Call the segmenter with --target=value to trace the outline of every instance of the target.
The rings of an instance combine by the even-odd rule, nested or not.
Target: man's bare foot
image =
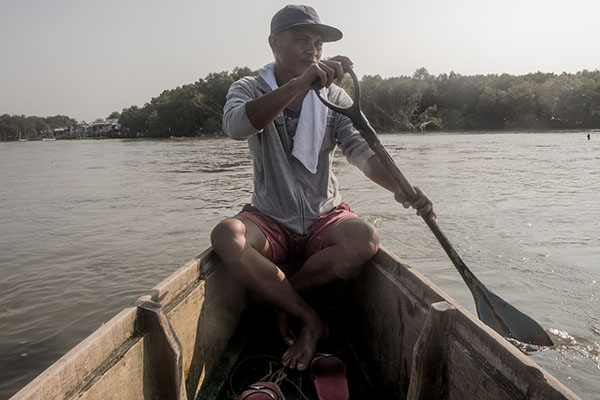
[[[308,366],[315,352],[317,343],[321,339],[326,337],[327,333],[327,328],[321,321],[317,314],[315,312],[314,315],[302,325],[301,329],[297,338],[287,351],[283,355],[282,361],[285,366],[294,369],[301,371],[305,370]]]
[[[289,326],[288,321],[288,317],[286,313],[278,309],[275,309],[277,319],[278,327],[279,332],[285,344],[289,346],[293,345],[296,339],[294,334]]]

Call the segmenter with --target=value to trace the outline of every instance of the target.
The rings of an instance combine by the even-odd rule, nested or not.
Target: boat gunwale
[[[457,339],[464,341],[476,341],[477,345],[466,343],[475,350],[476,354],[498,371],[517,371],[516,377],[528,376],[527,382],[537,382],[547,387],[547,391],[566,399],[578,399],[580,398],[556,378],[506,339],[481,321],[473,314],[418,271],[406,263],[397,255],[382,247],[380,252],[370,261],[382,274],[385,278],[398,287],[398,293],[409,293],[413,298],[418,300],[421,306],[427,309],[426,318],[419,333],[417,342],[413,343],[411,361],[414,362],[415,351],[422,336],[426,334],[423,329],[431,315],[433,310],[445,303],[453,312],[453,318],[451,334]],[[484,355],[483,351],[487,351],[488,357]],[[511,386],[516,384],[511,381]],[[412,376],[412,364],[410,368]]]
[[[14,400],[25,398],[56,398],[56,394],[66,398],[69,395],[78,393],[83,386],[89,386],[89,380],[93,380],[92,376],[110,369],[114,364],[113,360],[118,361],[117,354],[124,354],[135,345],[139,339],[138,330],[138,308],[131,306],[124,309],[72,348],[15,394],[9,399]],[[90,360],[90,354],[97,354],[96,348],[100,348],[110,353],[101,359]],[[69,376],[74,376],[78,378],[77,382],[69,384]]]
[[[197,257],[189,261],[164,279],[147,292],[136,299],[134,305],[126,307],[83,339],[13,395],[9,399],[14,400],[25,398],[54,398],[58,389],[60,396],[68,398],[83,392],[90,387],[106,372],[119,362],[121,358],[143,338],[144,333],[140,332],[138,303],[149,300],[156,301],[162,304],[167,313],[185,300],[186,296],[190,293],[215,270],[216,266],[209,247]],[[99,353],[95,349],[101,347],[106,356],[93,361],[89,359],[89,355]],[[77,376],[77,382],[70,385],[68,376]]]

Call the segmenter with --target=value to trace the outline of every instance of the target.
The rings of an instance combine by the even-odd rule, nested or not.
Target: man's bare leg
[[[220,257],[228,268],[245,284],[248,289],[266,301],[284,312],[300,321],[301,328],[297,338],[283,356],[283,362],[286,366],[300,370],[306,369],[315,351],[317,343],[325,335],[325,328],[318,315],[299,295],[294,289],[284,274],[272,261],[272,251],[266,238],[260,229],[251,220],[241,217],[237,217],[222,221],[214,229],[211,235],[213,249]]]
[[[287,314],[280,309],[275,308],[275,311],[279,333],[283,340],[286,345],[291,346],[293,345],[296,339],[296,336],[289,326]]]
[[[360,273],[360,267],[376,253],[379,247],[379,238],[377,232],[371,224],[359,218],[349,218],[338,223],[327,235],[323,244],[324,248],[309,258],[303,265],[298,272],[289,279],[293,288],[298,291],[320,286],[339,280],[346,280],[354,278]],[[287,317],[285,314],[278,317],[280,332],[287,330]],[[292,349],[284,354],[284,363],[287,358],[293,356],[288,354]],[[323,334],[327,334],[327,326]],[[303,335],[302,329],[299,338]]]
[[[316,253],[307,260],[296,274],[290,278],[290,282],[296,291],[300,291],[319,286],[336,281],[355,278],[360,273],[360,267],[376,253],[379,247],[379,237],[377,232],[371,224],[360,218],[348,218],[338,223],[326,236],[322,250]]]

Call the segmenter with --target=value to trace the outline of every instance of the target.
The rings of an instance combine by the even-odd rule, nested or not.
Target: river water
[[[218,221],[237,212],[251,196],[251,162],[245,143],[226,139],[178,140],[101,140],[0,143],[0,400],[9,397],[94,330],[209,245],[209,232]],[[491,290],[544,326],[561,341],[556,348],[533,352],[529,356],[584,399],[600,398],[600,155],[600,135],[594,132],[588,142],[585,132],[513,133],[386,135],[380,137],[411,183],[423,187],[435,203],[439,225],[477,277]],[[335,165],[344,200],[379,229],[383,245],[400,256],[475,314],[474,302],[464,283],[423,221],[394,202],[388,192],[374,185],[339,155]]]

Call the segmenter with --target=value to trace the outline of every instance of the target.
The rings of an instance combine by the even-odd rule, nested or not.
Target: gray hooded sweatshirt
[[[254,128],[250,121],[246,112],[245,103],[272,91],[267,83],[260,77],[245,77],[232,84],[228,92],[223,118],[223,130],[229,137],[239,140],[247,139],[253,162],[253,180],[254,186],[252,203],[258,210],[274,219],[295,234],[304,235],[315,220],[340,204],[341,199],[336,178],[332,170],[333,155],[337,144],[350,163],[363,170],[369,159],[374,154],[346,116],[329,110],[327,116],[327,126],[318,158],[317,172],[313,174],[305,168],[303,164],[292,155],[292,140],[287,133],[283,114],[278,115],[274,121],[261,131]],[[345,107],[351,106],[352,101],[345,91],[332,84],[327,91],[327,97],[330,102]]]

